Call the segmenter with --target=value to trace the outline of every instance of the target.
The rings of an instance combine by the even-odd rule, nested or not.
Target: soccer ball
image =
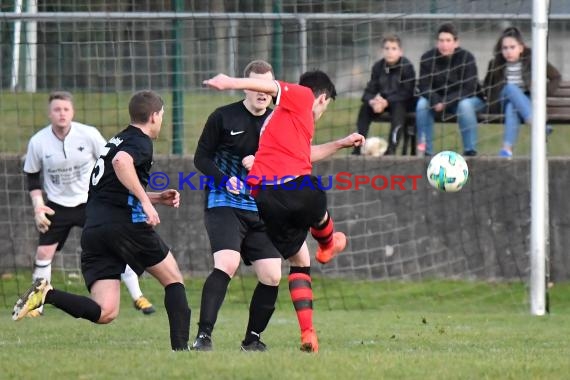
[[[462,189],[468,178],[468,167],[464,158],[458,153],[451,151],[442,151],[434,156],[430,161],[427,170],[427,175],[428,181],[432,187],[444,192],[456,192]]]

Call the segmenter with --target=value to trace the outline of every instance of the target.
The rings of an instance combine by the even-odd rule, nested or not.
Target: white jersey
[[[105,139],[96,128],[76,122],[72,122],[70,131],[63,141],[54,134],[51,124],[39,131],[30,139],[24,165],[24,173],[36,173],[42,171],[43,179],[43,186],[49,200],[65,207],[73,207],[87,202],[89,186],[89,178],[94,165],[106,143]]]

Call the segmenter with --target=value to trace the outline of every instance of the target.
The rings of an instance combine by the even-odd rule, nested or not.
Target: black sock
[[[260,334],[265,330],[275,309],[275,304],[277,299],[279,286],[266,285],[258,282],[252,297],[249,312],[249,319],[244,341],[246,345],[260,338]]]
[[[191,311],[188,305],[184,285],[181,283],[173,283],[165,287],[165,294],[164,303],[168,316],[170,328],[170,337],[172,349],[176,351],[181,350],[187,350],[188,346],[190,323]]]
[[[211,335],[216,322],[219,310],[224,300],[227,290],[228,285],[231,279],[229,275],[220,269],[215,268],[205,281],[202,292],[201,305],[199,323],[199,333],[203,332]]]
[[[55,289],[53,289],[48,291],[45,298],[45,304],[50,304],[76,318],[81,318],[86,319],[96,324],[101,315],[101,308],[95,301],[88,297],[65,292]]]

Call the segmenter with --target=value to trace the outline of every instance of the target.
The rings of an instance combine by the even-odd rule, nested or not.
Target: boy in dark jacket
[[[477,130],[477,112],[483,108],[484,103],[478,96],[479,89],[477,67],[474,57],[470,52],[459,47],[458,34],[454,24],[442,24],[438,30],[436,48],[431,49],[422,55],[420,64],[419,89],[420,95],[416,108],[416,123],[419,141],[418,151],[425,151],[426,156],[433,154],[433,129],[435,113],[444,113],[441,119],[445,120],[448,113],[457,115],[458,122],[462,137],[465,156],[476,156]]]
[[[415,72],[412,64],[403,54],[400,37],[391,34],[383,39],[383,59],[376,62],[373,66],[370,80],[367,84],[362,97],[362,102],[357,121],[357,129],[360,134],[366,137],[368,133],[371,121],[380,121],[381,113],[390,112],[391,127],[386,155],[394,154],[403,130],[406,126],[406,113],[413,110],[414,102]],[[352,154],[360,154],[360,147],[356,147]]]

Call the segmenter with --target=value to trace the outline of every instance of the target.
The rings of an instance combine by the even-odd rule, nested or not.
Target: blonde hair
[[[64,100],[69,101],[73,103],[73,97],[71,93],[66,91],[54,91],[50,93],[48,103],[49,105],[54,100]]]

